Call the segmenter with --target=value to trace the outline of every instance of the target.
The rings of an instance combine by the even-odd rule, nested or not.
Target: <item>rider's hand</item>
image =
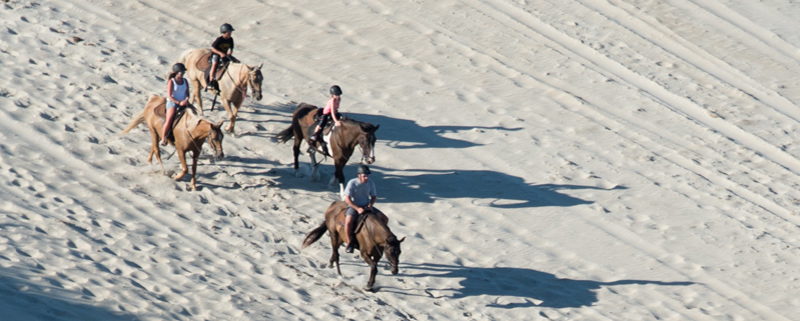
[[[335,121],[335,126],[341,126],[341,121]]]
[[[364,213],[365,209],[366,208],[360,207],[359,207],[355,210],[360,214]]]

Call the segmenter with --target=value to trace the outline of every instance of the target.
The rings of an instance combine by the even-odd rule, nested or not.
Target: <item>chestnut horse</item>
[[[338,180],[340,191],[340,197],[343,193],[345,181],[343,171],[344,167],[357,146],[361,148],[362,154],[362,163],[371,164],[375,161],[374,146],[376,139],[375,132],[380,126],[349,119],[341,119],[341,126],[334,127],[331,132],[328,150],[334,161],[335,173],[328,184],[333,185],[334,179]],[[315,152],[322,152],[320,143],[311,141],[311,135],[315,121],[315,115],[320,111],[319,107],[304,103],[300,103],[292,115],[292,123],[289,127],[277,134],[278,141],[284,143],[294,137],[293,151],[295,172],[299,169],[298,157],[300,153],[300,146],[304,140],[309,146],[308,153],[311,159],[312,171],[312,179],[316,178],[319,165],[316,161]]]
[[[262,65],[254,67],[239,63],[231,62],[218,81],[220,90],[219,96],[222,104],[228,115],[230,122],[226,129],[229,134],[233,132],[239,109],[245,99],[248,86],[256,101],[262,100],[262,88],[263,76],[261,72]],[[201,89],[207,86],[204,69],[208,67],[208,58],[211,53],[210,49],[192,49],[184,52],[180,60],[187,68],[185,77],[191,82],[191,103],[197,105],[201,116],[203,113],[203,105],[201,95]]]
[[[174,125],[172,129],[172,139],[169,143],[175,146],[180,162],[182,171],[175,176],[174,180],[180,180],[186,175],[188,170],[185,153],[191,150],[193,159],[191,178],[191,189],[196,191],[196,174],[197,162],[204,142],[208,139],[214,151],[214,159],[222,159],[224,155],[222,146],[223,134],[220,129],[224,121],[215,124],[195,114],[194,107],[190,106],[186,108],[185,114]],[[126,129],[121,132],[125,134],[142,123],[146,123],[151,133],[151,149],[147,159],[148,163],[152,163],[152,157],[155,155],[163,170],[163,165],[159,143],[161,139],[161,132],[165,119],[166,98],[154,95],[149,98],[144,110],[132,119]]]
[[[361,257],[370,266],[370,275],[365,289],[372,292],[377,272],[377,265],[383,254],[386,256],[391,266],[391,273],[395,275],[399,272],[399,257],[401,253],[401,244],[406,238],[399,239],[392,233],[388,226],[388,219],[386,215],[373,207],[373,211],[364,213],[359,215],[367,215],[363,219],[363,223],[359,224],[355,233]],[[325,214],[325,220],[316,228],[307,234],[301,248],[306,248],[321,238],[327,231],[330,235],[332,250],[329,267],[333,268],[335,263],[338,274],[342,275],[340,268],[338,248],[344,243],[345,227],[345,213],[347,206],[344,201],[336,201],[331,203]]]

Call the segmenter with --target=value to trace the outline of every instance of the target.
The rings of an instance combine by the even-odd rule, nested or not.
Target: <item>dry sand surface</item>
[[[800,293],[800,3],[787,0],[539,0],[345,1],[3,0],[0,11],[0,320],[799,320]],[[301,251],[302,238],[322,221],[325,207],[338,197],[338,187],[327,185],[334,170],[330,158],[323,163],[319,180],[311,180],[308,155],[301,155],[301,171],[293,171],[291,145],[275,143],[273,135],[287,127],[297,101],[323,105],[330,84],[343,87],[342,113],[380,126],[372,178],[378,185],[378,207],[390,216],[393,233],[405,238],[399,275],[391,275],[382,260],[375,293],[363,291],[368,269],[359,256],[342,255],[343,277],[326,266],[331,252],[327,237]],[[169,176],[179,171],[177,156],[166,159],[163,167],[145,162],[151,141],[144,125],[123,136],[119,134],[152,94],[164,94],[166,72],[186,49],[208,47],[224,21],[234,25],[235,55],[247,64],[264,66],[263,100],[245,100],[234,134],[224,136],[225,159],[212,163],[207,145],[199,163],[197,192]],[[352,179],[361,152],[357,151],[344,173]],[[214,122],[227,118],[219,108],[204,115]]]

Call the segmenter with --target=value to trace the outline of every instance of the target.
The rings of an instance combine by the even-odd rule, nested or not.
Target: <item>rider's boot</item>
[[[348,242],[346,250],[347,253],[353,253],[355,246],[356,241],[356,237],[354,231],[353,232],[351,228],[351,231],[348,237],[349,242]]]

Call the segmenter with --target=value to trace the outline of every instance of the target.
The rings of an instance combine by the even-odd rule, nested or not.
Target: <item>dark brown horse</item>
[[[349,119],[343,119],[340,126],[334,127],[331,133],[328,150],[334,161],[335,173],[328,184],[332,185],[334,179],[338,180],[341,195],[345,184],[343,169],[357,146],[361,148],[362,154],[362,163],[371,164],[375,161],[374,146],[376,139],[375,132],[380,126]],[[295,172],[299,169],[298,157],[300,153],[300,146],[304,140],[309,146],[308,153],[311,159],[312,171],[311,179],[316,179],[318,166],[315,155],[317,151],[322,152],[320,143],[310,140],[315,122],[314,118],[319,111],[318,107],[301,102],[293,113],[291,126],[277,134],[278,141],[284,143],[294,137],[293,151]]]
[[[399,257],[401,253],[401,244],[406,238],[399,239],[392,233],[388,226],[388,216],[374,208],[373,211],[359,215],[366,215],[363,222],[355,233],[361,257],[370,266],[370,276],[365,289],[372,292],[377,272],[377,263],[384,254],[387,258],[391,266],[391,274],[398,274]],[[339,259],[338,248],[344,243],[345,227],[344,228],[346,203],[342,201],[335,201],[330,205],[325,214],[325,221],[318,227],[308,233],[304,240],[302,247],[305,248],[320,239],[328,231],[331,238],[332,254],[330,261],[330,269],[335,265],[340,276],[341,274]]]

